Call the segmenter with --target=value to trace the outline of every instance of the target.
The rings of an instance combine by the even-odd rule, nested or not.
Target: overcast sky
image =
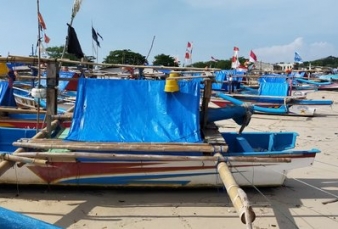
[[[229,59],[232,55],[234,46],[239,47],[239,55],[248,58],[250,50],[254,51],[259,60],[270,63],[283,62],[292,62],[295,50],[300,54],[304,61],[322,58],[329,56],[338,56],[338,0],[332,0],[239,0],[235,1],[225,0],[83,0],[80,10],[76,16],[73,24],[85,55],[93,55],[91,25],[104,37],[98,52],[99,62],[113,50],[129,49],[147,56],[154,36],[154,44],[148,59],[152,63],[154,55],[163,54],[177,56],[183,61],[188,40],[193,43],[193,50],[192,61],[209,61],[212,56],[218,59]],[[37,26],[37,0],[0,0],[2,7],[0,18],[1,33],[0,54],[5,57],[9,53],[13,55],[30,55],[32,44],[36,44],[38,31]],[[49,44],[44,46],[59,46],[64,44],[67,33],[67,27],[66,23],[70,22],[73,0],[40,0],[40,10],[47,27],[46,33],[51,39]]]

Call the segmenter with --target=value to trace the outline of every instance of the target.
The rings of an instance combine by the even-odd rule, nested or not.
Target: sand
[[[85,189],[77,188],[65,189],[51,187],[0,186],[0,206],[59,226],[63,228],[139,228],[183,229],[192,228],[197,229],[214,228],[247,228],[240,221],[224,189],[220,188],[200,189],[174,189],[169,190],[161,189],[105,189],[101,188]],[[253,224],[254,229],[283,228],[291,229],[296,228],[317,228],[334,229],[338,228],[338,202],[324,203],[328,201],[335,201],[338,197],[338,105],[338,92],[328,92],[320,91],[308,95],[309,98],[320,99],[324,97],[336,101],[332,108],[321,108],[317,109],[318,117],[298,117],[263,115],[254,115],[250,124],[244,131],[295,131],[299,133],[297,144],[298,149],[318,148],[322,151],[316,158],[313,166],[294,170],[289,173],[284,186],[271,188],[244,188],[247,194],[257,217]],[[219,122],[223,130],[231,131],[240,129],[232,120]]]

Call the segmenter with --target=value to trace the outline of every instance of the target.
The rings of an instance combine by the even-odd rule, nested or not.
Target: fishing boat
[[[215,91],[214,95],[215,95],[211,102],[221,107],[228,106],[232,104],[241,105],[246,103],[250,103],[254,105],[254,112],[258,113],[271,114],[291,115],[312,116],[319,112],[317,110],[324,106],[331,106],[334,102],[331,100],[318,100],[306,99],[306,94],[314,90],[293,91],[296,92],[291,96],[291,85],[284,78],[268,77],[262,77],[260,80],[259,89],[251,89],[246,87],[244,91],[240,94],[229,93],[225,93],[221,91]]]
[[[319,150],[315,149],[305,150],[296,148],[297,132],[242,132],[249,123],[253,112],[252,106],[237,106],[222,108],[209,108],[214,78],[213,74],[205,74],[202,87],[201,82],[189,77],[180,77],[180,73],[173,70],[165,80],[122,80],[79,78],[76,101],[73,114],[68,117],[57,113],[57,97],[51,98],[57,87],[56,74],[46,75],[55,85],[47,88],[47,112],[46,116],[47,126],[32,137],[21,137],[17,134],[12,145],[18,148],[14,151],[6,151],[1,155],[0,172],[0,183],[14,183],[42,185],[74,186],[165,187],[213,187],[224,186],[242,222],[248,225],[256,218],[245,193],[239,186],[276,186],[283,185],[287,172],[293,169],[310,166]],[[221,132],[214,122],[225,119],[233,119],[240,127],[238,132]],[[71,128],[65,128],[62,124],[67,119],[71,119]],[[52,74],[56,64],[49,64]],[[18,164],[19,168],[12,169],[14,164]]]
[[[179,81],[179,92],[165,92],[165,81],[159,80],[144,81],[122,80],[80,79],[77,98],[71,128],[65,128],[58,124],[51,125],[57,128],[49,134],[58,138],[48,139],[24,138],[14,142],[21,152],[8,155],[46,160],[42,165],[28,164],[20,169],[22,183],[65,185],[94,185],[151,186],[155,185],[168,186],[217,186],[222,184],[216,179],[215,160],[231,162],[231,169],[239,185],[281,185],[285,178],[285,171],[311,164],[318,150],[295,150],[297,133],[282,133],[278,132],[266,133],[221,133],[214,124],[216,120],[233,117],[239,124],[248,123],[248,114],[252,111],[242,107],[242,112],[237,110],[229,115],[229,111],[218,109],[208,109],[207,113],[200,113],[200,88],[199,81]],[[18,182],[9,171],[0,177],[0,182]],[[279,171],[280,174],[269,174],[270,168]],[[99,104],[107,104],[104,108]]]
[[[46,73],[43,73],[43,79],[38,83],[40,87],[35,87],[31,88],[23,87],[21,82],[17,82],[13,88],[13,93],[17,106],[24,108],[28,108],[35,109],[39,108],[46,109],[46,92],[47,82],[45,77]],[[57,92],[58,96],[58,113],[64,113],[69,109],[74,106],[75,95],[74,92],[77,86],[77,78],[79,78],[79,73],[72,71],[59,71],[59,78],[63,80],[59,83]],[[28,78],[32,78],[36,80],[37,77],[25,77]]]

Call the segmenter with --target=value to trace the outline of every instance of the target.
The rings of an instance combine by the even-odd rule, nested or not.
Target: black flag
[[[100,46],[100,44],[98,40],[98,36],[94,28],[92,26],[92,37],[93,39],[96,43],[99,48]]]
[[[67,52],[71,54],[73,54],[78,58],[80,59],[84,57],[84,53],[83,53],[79,42],[75,31],[73,27],[71,25],[67,24],[68,26],[68,37]]]

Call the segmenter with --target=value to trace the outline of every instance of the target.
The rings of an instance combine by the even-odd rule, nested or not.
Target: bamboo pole
[[[14,166],[16,162],[10,161],[4,161],[0,163],[0,177],[9,169]],[[32,137],[32,139],[36,139],[45,137],[47,133],[47,128],[45,128],[39,131],[36,135]],[[12,155],[16,156],[17,153],[24,152],[24,149],[22,148],[18,148],[18,149],[14,151]],[[56,127],[59,123],[59,121],[58,120],[54,120],[51,125],[53,127],[51,128],[56,128]]]
[[[169,80],[180,80],[189,79],[208,78],[213,78],[213,76],[206,76],[200,75],[202,76],[185,76],[171,77],[173,78],[165,77]],[[130,76],[130,74],[111,74],[113,75],[107,74],[98,74],[92,73],[85,76],[115,76],[123,78]],[[58,78],[59,81],[75,81],[81,79],[78,77],[76,78]],[[36,79],[36,77],[32,76],[22,76],[18,77],[19,81],[21,79],[25,80],[32,79]],[[42,77],[40,78],[46,80],[49,78],[47,77]],[[186,72],[178,72],[176,73],[181,73],[186,74]],[[164,76],[165,76],[165,74],[161,75]],[[158,77],[157,75],[156,77]]]
[[[203,97],[201,109],[202,113],[202,121],[201,125],[202,129],[205,129],[207,125],[208,113],[208,105],[211,99],[212,91],[212,80],[210,79],[206,79],[204,82],[205,88],[204,86]]]
[[[44,58],[40,58],[40,61],[45,63],[52,62],[60,62],[77,64],[92,65],[97,65],[107,67],[119,67],[144,68],[157,69],[178,70],[205,71],[217,71],[222,70],[217,68],[204,69],[206,68],[185,67],[177,67],[155,66],[136,65],[120,64],[115,64],[101,63],[97,63],[82,61],[77,61],[66,59],[60,59]],[[28,63],[37,62],[37,58],[35,57],[18,56],[12,55],[7,56],[9,57],[0,57],[0,62],[24,62]]]
[[[14,113],[27,114],[37,114],[37,110],[33,109],[25,109],[10,107],[0,107],[0,112]],[[45,114],[46,112],[47,111],[41,110],[40,110],[39,114]]]
[[[50,116],[53,118],[51,119],[65,120],[67,121],[72,120],[73,116],[73,115],[72,113],[69,113],[65,114],[58,114]]]
[[[0,158],[7,161],[17,162],[24,163],[32,164],[37,165],[45,165],[47,164],[47,160],[31,158],[20,156],[8,154],[1,154]]]
[[[26,148],[45,149],[58,149],[79,150],[102,151],[133,151],[138,152],[142,151],[159,152],[202,152],[206,153],[221,152],[226,152],[228,148],[226,145],[219,145],[197,144],[173,144],[151,143],[105,143],[83,142],[66,142],[60,141],[56,142],[48,142],[44,143],[42,142],[38,143],[18,141],[13,143],[14,146]]]
[[[49,158],[70,159],[81,158],[100,159],[123,160],[145,160],[168,161],[211,161],[224,162],[228,161],[237,162],[245,162],[268,163],[290,163],[292,159],[288,158],[275,158],[253,157],[226,157],[221,155],[207,156],[181,156],[159,155],[150,155],[144,154],[140,155],[130,154],[122,154],[104,153],[82,152],[63,152],[59,153],[55,152],[21,152],[15,155],[30,158]]]
[[[229,168],[225,162],[220,162],[218,163],[217,164],[217,169],[221,179],[233,204],[241,220],[241,222],[247,225],[247,228],[252,228],[252,223],[255,219],[255,214],[250,205],[247,197],[245,193],[238,185],[233,177],[231,172]],[[221,155],[217,153],[216,156],[221,156]]]
[[[292,99],[303,99],[306,97],[304,96],[274,96],[262,95],[258,95],[242,94],[227,94],[228,96],[235,97],[235,98],[238,97],[242,97],[246,98],[244,97],[251,98],[275,98]],[[220,92],[216,92],[216,94],[218,93]]]

